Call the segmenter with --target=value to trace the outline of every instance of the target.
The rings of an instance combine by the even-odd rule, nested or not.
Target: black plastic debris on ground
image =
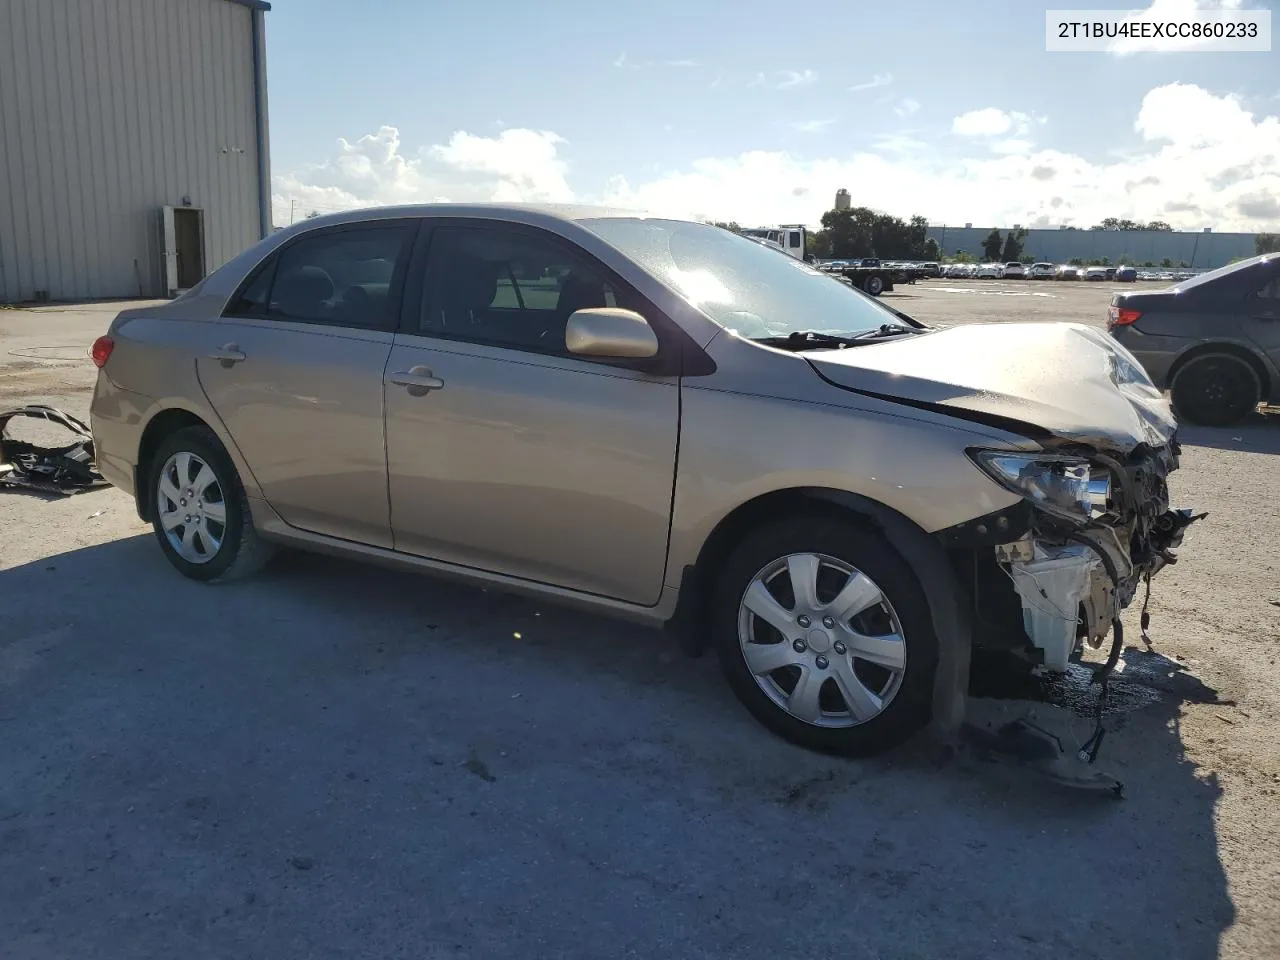
[[[0,413],[0,487],[8,486],[64,495],[69,495],[107,484],[96,469],[92,436],[89,427],[81,421],[51,406],[34,404]],[[45,446],[9,437],[10,423],[18,418],[31,418],[56,424],[71,432],[75,439],[64,446]]]

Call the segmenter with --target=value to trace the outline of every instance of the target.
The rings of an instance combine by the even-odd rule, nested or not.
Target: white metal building
[[[271,231],[265,57],[265,3],[260,0],[0,0],[0,302],[165,296],[189,285]]]

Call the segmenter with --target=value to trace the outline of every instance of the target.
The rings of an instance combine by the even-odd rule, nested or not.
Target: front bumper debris
[[[34,404],[0,413],[0,484],[65,495],[107,484],[95,467],[93,440],[89,427],[81,421],[51,406]],[[62,426],[74,435],[74,441],[66,445],[49,447],[15,439],[9,436],[9,424],[18,417],[38,419]]]

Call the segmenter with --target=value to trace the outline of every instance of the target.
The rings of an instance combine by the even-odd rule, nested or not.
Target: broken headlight
[[[1089,462],[1082,458],[1043,453],[1022,453],[994,450],[973,450],[970,455],[978,466],[998,484],[1023,497],[1047,512],[1076,523],[1084,523],[1104,511],[1109,494],[1109,480],[1092,476]]]

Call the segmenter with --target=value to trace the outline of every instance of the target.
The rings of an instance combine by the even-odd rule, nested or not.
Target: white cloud
[[[892,74],[888,73],[877,73],[868,81],[848,87],[849,92],[856,92],[873,89],[890,84],[893,80]]]
[[[991,144],[990,148],[994,153],[1001,154],[1025,154],[1029,152],[1034,148],[1034,144],[1029,140],[1014,138],[1009,138],[996,141]]]
[[[792,128],[801,133],[816,133],[821,131],[835,122],[835,118],[826,118],[796,122],[791,124]]]
[[[900,117],[906,118],[917,112],[921,106],[919,102],[911,98],[905,98],[894,108],[894,112]]]
[[[809,68],[801,71],[787,70],[779,72],[779,80],[776,86],[780,90],[802,87],[811,85],[817,81],[817,73]]]
[[[491,138],[458,131],[443,144],[406,153],[395,128],[389,126],[353,142],[339,140],[334,155],[324,162],[274,178],[277,223],[287,223],[291,200],[298,215],[360,205],[430,201],[444,196],[457,201],[574,199],[743,222],[816,222],[842,185],[854,192],[854,201],[902,216],[921,214],[938,223],[1067,223],[1086,227],[1108,216],[1165,220],[1179,228],[1253,231],[1280,230],[1280,116],[1253,115],[1234,96],[1217,96],[1195,85],[1174,83],[1148,91],[1132,124],[1142,143],[1123,156],[1092,158],[1036,146],[1030,136],[1040,119],[996,110],[1006,122],[979,124],[982,139],[940,142],[898,134],[882,136],[860,152],[828,156],[774,151],[749,151],[736,156],[699,158],[670,171],[646,177],[614,178],[601,190],[573,179],[566,154],[570,146],[553,133],[512,127]]]
[[[995,136],[1007,133],[1015,126],[1013,116],[999,109],[990,107],[970,111],[955,117],[952,124],[951,132],[959,135],[975,137],[982,136]]]
[[[748,89],[764,85],[766,82],[766,75],[762,72],[757,72],[756,76],[747,84]]]
[[[1126,23],[1139,23],[1146,22],[1159,23],[1176,22],[1197,11],[1237,10],[1242,6],[1242,0],[1153,0],[1150,7],[1126,18]],[[1118,38],[1108,46],[1108,51],[1114,55],[1123,57],[1134,53],[1154,51],[1163,52],[1179,52],[1197,49],[1207,45],[1205,39],[1190,38],[1152,38],[1123,39]]]
[[[563,139],[549,132],[509,127],[492,139],[459,131],[444,144],[433,146],[412,157],[403,152],[398,128],[386,126],[353,142],[339,137],[335,155],[321,163],[273,177],[273,212],[275,225],[284,225],[314,210],[323,213],[358,207],[453,200],[528,201],[563,202],[574,196],[566,181],[566,162],[558,155]]]
[[[574,198],[565,178],[566,164],[558,155],[558,146],[566,142],[554,133],[524,129],[506,129],[496,138],[479,137],[460,131],[455,133],[447,144],[430,147],[429,155],[455,170],[496,180],[491,198],[496,201],[536,201],[567,202]]]

